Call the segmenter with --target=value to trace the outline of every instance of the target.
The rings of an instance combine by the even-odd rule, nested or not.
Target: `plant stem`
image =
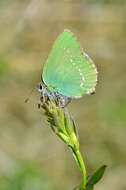
[[[82,157],[81,153],[79,149],[72,148],[73,155],[77,164],[78,165],[80,170],[82,174],[82,182],[81,182],[79,190],[85,190],[87,181],[86,168]]]

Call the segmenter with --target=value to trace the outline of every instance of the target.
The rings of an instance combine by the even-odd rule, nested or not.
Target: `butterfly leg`
[[[40,103],[38,104],[38,108],[42,107],[40,106],[42,105],[46,102],[48,101],[48,94],[47,90],[43,84],[41,82],[37,87],[38,90],[40,94]]]
[[[66,107],[70,102],[71,100],[71,98],[64,96],[58,93],[55,93],[55,94],[57,101],[58,106],[62,108]]]

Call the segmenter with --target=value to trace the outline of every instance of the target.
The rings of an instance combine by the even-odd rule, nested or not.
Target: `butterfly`
[[[95,65],[89,56],[85,53],[83,51],[78,42],[76,38],[71,31],[67,30],[64,30],[57,38],[53,45],[52,49],[49,55],[45,64],[44,65],[41,77],[41,84],[40,84],[38,89],[41,94],[41,100],[46,99],[44,98],[55,100],[62,106],[60,107],[65,107],[70,100],[74,98],[80,98],[84,95],[88,94],[92,94],[95,92],[95,88],[97,83],[97,70]]]

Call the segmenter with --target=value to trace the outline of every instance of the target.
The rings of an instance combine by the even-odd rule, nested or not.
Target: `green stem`
[[[85,165],[81,154],[79,149],[73,149],[72,147],[72,151],[75,159],[77,163],[77,165],[78,165],[82,175],[82,181],[80,185],[80,189],[78,190],[85,190],[86,188],[87,178]]]

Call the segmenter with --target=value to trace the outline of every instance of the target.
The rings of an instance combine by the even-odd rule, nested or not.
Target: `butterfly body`
[[[51,88],[50,90],[44,83],[40,83],[37,88],[41,95],[40,98],[40,100],[42,104],[49,101],[53,101],[60,107],[64,108],[71,100],[71,98],[70,98],[58,93],[59,92],[54,92],[54,89],[53,92]]]

